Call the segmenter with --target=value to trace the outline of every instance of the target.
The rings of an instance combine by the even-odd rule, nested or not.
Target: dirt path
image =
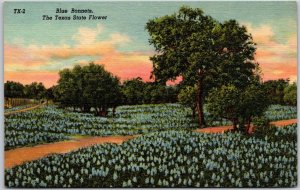
[[[35,109],[43,105],[44,104],[40,104],[27,108],[23,109],[14,111],[4,113],[5,117],[7,115],[9,115],[13,114],[27,111]]]
[[[201,129],[199,129],[193,130],[196,132],[213,133],[222,133],[228,130],[233,129],[233,127],[231,126],[219,126],[215,127],[209,127]],[[297,123],[297,119],[288,119],[290,120],[286,120],[274,121],[270,123],[278,127],[281,127],[292,124]],[[253,126],[251,126],[249,130],[250,134],[253,130]]]
[[[121,144],[125,141],[136,137],[138,136],[111,136],[107,137],[80,137],[73,140],[53,143],[39,145],[32,147],[26,147],[18,148],[6,151],[5,152],[5,169],[14,167],[15,166],[20,165],[27,161],[37,160],[50,154],[56,153],[61,154],[76,150],[80,148],[91,146],[96,144],[111,143]]]
[[[76,150],[82,148],[97,144],[112,143],[121,144],[126,141],[139,136],[138,134],[134,136],[120,136],[98,137],[80,137],[73,140],[39,145],[32,147],[26,147],[18,148],[6,151],[5,152],[5,169],[14,167],[15,166],[20,165],[27,161],[37,160],[50,154],[56,153],[61,154]],[[196,132],[215,133],[221,133],[228,130],[232,129],[232,126],[220,126],[216,127],[211,127],[200,129],[193,130]],[[292,119],[288,120],[285,120],[270,122],[274,125],[280,127],[292,124],[297,123],[297,119]]]

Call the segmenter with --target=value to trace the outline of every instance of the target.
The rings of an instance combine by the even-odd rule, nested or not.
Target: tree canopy
[[[6,81],[8,82],[4,83],[4,96],[10,98],[20,98],[25,96],[24,91],[24,85],[18,82],[10,81]]]
[[[297,106],[297,85],[294,81],[294,83],[289,85],[285,87],[284,92],[284,100],[285,104],[295,106]]]
[[[177,91],[176,87],[168,86],[161,84],[153,82],[144,82],[141,78],[137,77],[129,80],[124,81],[124,82],[121,86],[123,97],[123,103],[128,105],[145,104],[167,103],[176,102],[177,100]]]
[[[121,104],[121,93],[119,85],[119,79],[110,73],[106,71],[102,65],[97,65],[93,63],[89,63],[91,64],[82,67],[78,65],[71,69],[65,69],[59,72],[60,78],[54,92],[57,100],[64,106],[69,107],[78,108],[86,112],[90,112],[92,107],[97,115],[106,116],[108,112],[108,108],[115,108],[119,104]]]
[[[267,98],[266,94],[264,90],[260,84],[253,84],[243,89],[237,87],[233,85],[223,86],[218,88],[214,88],[209,94],[207,100],[207,109],[209,113],[216,117],[221,117],[230,120],[233,124],[235,130],[238,124],[241,129],[244,130],[244,124],[247,123],[248,125],[246,129],[245,129],[247,133],[249,128],[253,117],[262,115],[269,105],[269,102]]]
[[[190,86],[197,85],[197,91],[196,102],[200,127],[205,125],[203,109],[204,100],[210,89],[216,86],[220,86],[227,83],[233,84],[237,86],[246,86],[256,74],[255,71],[257,65],[254,60],[255,44],[244,26],[240,26],[235,20],[231,20],[221,23],[209,16],[205,15],[201,9],[197,8],[194,9],[182,6],[177,14],[176,13],[152,19],[147,22],[146,27],[150,35],[150,42],[154,47],[157,53],[149,58],[153,63],[152,77],[159,82],[164,82],[175,79],[180,75],[184,82]]]

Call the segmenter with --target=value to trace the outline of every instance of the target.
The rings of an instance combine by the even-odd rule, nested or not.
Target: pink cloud
[[[42,71],[40,67],[54,64],[60,61],[78,57],[78,61],[73,63],[83,65],[87,64],[90,60],[83,60],[80,56],[93,56],[95,64],[103,64],[107,70],[118,76],[123,80],[136,77],[140,77],[149,82],[152,68],[152,64],[149,58],[154,52],[134,52],[126,53],[118,51],[116,47],[125,44],[132,42],[130,38],[124,34],[116,33],[111,34],[108,39],[99,41],[97,38],[101,34],[104,29],[100,24],[93,28],[79,28],[77,32],[72,37],[77,43],[72,46],[65,44],[55,45],[31,45],[27,47],[20,45],[4,44],[5,81],[12,80],[28,83],[35,81],[41,81],[48,87],[56,83],[58,79],[58,71],[64,68],[59,68],[55,71],[51,72],[46,70]],[[259,27],[254,27],[250,24],[246,24],[248,30],[252,35],[254,40],[257,44],[257,52],[255,57],[262,69],[263,73],[263,79],[266,80],[282,78],[289,78],[294,81],[297,79],[297,38],[296,34],[289,37],[285,43],[280,43],[274,40],[274,33],[271,26],[263,25]],[[174,82],[168,82],[168,84],[174,84]],[[181,80],[179,78],[175,83]]]
[[[292,35],[287,38],[285,43],[282,43],[275,40],[275,35],[273,31],[271,26],[266,25],[262,25],[259,27],[255,28],[250,24],[246,24],[248,31],[252,34],[254,42],[257,43],[256,59],[260,65],[263,73],[263,80],[272,80],[280,78],[288,78],[292,81],[297,81],[297,38],[296,34]]]
[[[72,37],[77,43],[73,46],[62,44],[56,46],[52,45],[31,45],[27,47],[19,45],[20,46],[6,44],[4,48],[5,50],[4,56],[5,62],[5,81],[10,80],[16,80],[21,82],[28,83],[35,81],[40,81],[44,83],[48,86],[56,83],[58,78],[58,71],[64,68],[59,68],[55,71],[51,72],[47,71],[41,71],[41,67],[45,68],[45,66],[54,64],[58,62],[77,57],[79,58],[78,62],[74,62],[74,66],[76,64],[84,65],[86,64],[91,60],[85,60],[79,57],[84,56],[93,56],[95,60],[93,61],[98,64],[103,64],[107,70],[120,77],[122,80],[137,77],[141,77],[145,80],[149,80],[149,78],[152,66],[149,60],[150,54],[141,52],[122,53],[116,49],[117,46],[125,44],[131,41],[128,36],[118,33],[111,34],[108,39],[98,41],[97,38],[102,33],[103,29],[102,25],[97,25],[96,28],[84,28],[86,27],[79,28],[77,33],[72,36]],[[44,73],[46,77],[42,77]],[[25,73],[22,71],[28,71]]]

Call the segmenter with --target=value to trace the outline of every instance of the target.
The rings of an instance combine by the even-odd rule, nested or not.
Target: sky
[[[262,70],[263,81],[282,78],[288,78],[292,81],[297,81],[297,17],[296,2],[193,2],[137,2],[70,2],[66,3],[56,2],[4,2],[4,81],[16,81],[26,84],[36,81],[44,83],[47,88],[56,84],[59,78],[58,71],[67,68],[71,68],[75,65],[85,65],[92,61],[97,64],[103,64],[106,69],[124,80],[139,77],[149,82],[152,64],[149,59],[155,52],[153,46],[149,45],[149,35],[145,28],[147,21],[156,17],[175,13],[183,4],[195,8],[201,8],[205,14],[209,15],[221,22],[231,19],[237,20],[241,25],[245,25],[248,31],[253,37],[254,42],[258,44],[255,58]],[[43,20],[43,15],[55,16],[57,8],[67,9],[69,13],[56,14],[62,16],[72,16],[71,9],[91,9],[96,16],[107,16],[107,20],[68,20]],[[25,9],[25,14],[15,14],[13,9]],[[91,14],[76,14],[80,16],[87,16]]]

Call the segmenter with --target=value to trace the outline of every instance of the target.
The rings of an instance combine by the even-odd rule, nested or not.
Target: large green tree
[[[82,111],[86,112],[90,112],[92,107],[96,114],[102,116],[107,116],[109,108],[113,108],[113,112],[117,105],[121,104],[121,92],[120,88],[119,79],[110,73],[106,71],[102,65],[97,65],[93,63],[89,63],[91,64],[82,67],[78,65],[71,69],[65,69],[59,72],[60,78],[56,87],[55,86],[54,94],[57,100],[64,106],[69,107],[78,108]]]
[[[157,82],[165,82],[168,80],[174,80],[180,75],[184,82],[191,86],[196,85],[197,89],[196,94],[196,102],[200,128],[205,124],[203,108],[205,97],[211,88],[226,83],[232,83],[238,86],[242,86],[249,82],[250,78],[254,76],[254,70],[256,66],[254,59],[255,45],[252,40],[245,27],[239,25],[236,21],[232,20],[221,23],[204,14],[202,10],[198,8],[194,9],[186,7],[181,7],[178,13],[159,17],[148,21],[146,28],[150,34],[150,38],[149,42],[154,46],[157,53],[149,59],[153,62],[152,78],[153,76]]]

